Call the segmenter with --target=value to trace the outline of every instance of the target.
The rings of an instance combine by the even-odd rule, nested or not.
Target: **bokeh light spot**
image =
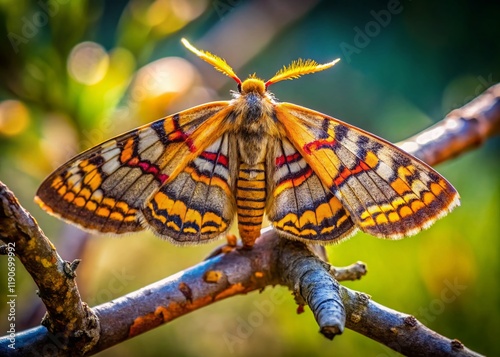
[[[139,70],[132,89],[132,98],[139,101],[148,97],[156,97],[166,93],[182,93],[192,86],[195,74],[195,71],[192,65],[184,59],[176,57],[169,57],[160,59],[149,64]]]
[[[129,104],[134,111],[133,115],[137,118],[149,118],[149,120],[161,117],[167,114],[166,110],[174,102],[186,96],[186,93],[192,89],[196,79],[196,70],[191,64],[182,58],[172,57],[166,57],[153,62],[143,67],[138,71],[129,93]]]
[[[171,10],[170,9],[169,2],[164,0],[157,0],[150,5],[146,13],[146,20],[149,26],[156,26],[160,24],[167,19],[168,14]]]
[[[64,114],[58,113],[47,113],[42,122],[42,136],[40,143],[42,151],[49,160],[49,163],[52,165],[51,170],[68,160],[78,152],[78,135],[74,127],[71,122],[71,118]]]
[[[14,136],[19,134],[25,130],[28,125],[30,121],[30,115],[28,110],[24,104],[20,101],[16,100],[7,100],[0,102],[0,134],[8,136]]]
[[[190,21],[196,18],[202,14],[205,10],[207,6],[207,1],[203,0],[190,1],[186,0],[171,0],[172,11],[176,14],[175,15],[182,19],[186,21]]]
[[[92,42],[84,42],[75,46],[70,53],[67,66],[70,76],[78,82],[87,85],[92,85],[101,81],[107,73],[109,65],[109,57],[104,48],[99,44]]]

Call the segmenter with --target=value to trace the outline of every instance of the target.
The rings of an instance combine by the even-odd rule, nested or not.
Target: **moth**
[[[210,241],[226,234],[236,215],[239,233],[244,247],[250,248],[259,236],[265,213],[280,236],[310,243],[338,242],[353,235],[358,229],[377,237],[396,239],[414,234],[428,227],[459,204],[459,195],[452,185],[432,168],[384,139],[329,116],[294,104],[278,101],[268,89],[275,83],[328,69],[339,61],[320,64],[312,60],[298,60],[281,69],[271,79],[264,81],[253,75],[242,82],[225,60],[205,51],[196,49],[185,38],[181,42],[191,51],[219,71],[235,80],[238,88],[231,100],[207,103],[166,117],[113,138],[76,156],[47,177],[38,190],[35,200],[48,212],[91,231],[119,234],[150,229],[159,236],[177,244],[196,244]]]

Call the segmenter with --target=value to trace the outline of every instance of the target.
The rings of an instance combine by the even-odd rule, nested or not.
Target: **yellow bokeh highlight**
[[[135,17],[140,19],[147,26],[154,29],[158,34],[165,35],[178,30],[183,27],[188,23],[202,14],[208,6],[208,0],[197,0],[193,1],[189,0],[155,0],[147,7],[136,5],[132,7],[132,11]]]
[[[173,101],[186,95],[193,86],[196,80],[196,72],[193,66],[184,59],[176,57],[166,57],[153,62],[143,67],[138,71],[130,89],[130,103],[135,113],[136,117],[143,118],[148,121],[152,119],[159,118],[167,114],[165,110]]]
[[[68,160],[78,152],[78,135],[72,122],[70,117],[68,115],[61,113],[47,113],[42,117],[41,124],[41,136],[39,142],[40,148],[40,152],[44,153],[44,158],[43,163],[45,172],[54,169]]]
[[[87,41],[80,43],[73,48],[68,59],[67,68],[70,75],[74,80],[82,84],[89,85],[93,85],[98,83],[103,79],[107,72],[109,67],[109,57],[104,48],[100,45],[96,43]]]
[[[189,22],[193,20],[199,16],[204,12],[208,5],[208,0],[194,0],[196,1],[188,0],[171,0],[171,8],[175,15],[187,22]]]
[[[21,101],[15,100],[6,100],[1,102],[0,103],[0,135],[13,136],[17,135],[23,132],[27,127],[30,121],[30,115],[29,111],[25,105]]]

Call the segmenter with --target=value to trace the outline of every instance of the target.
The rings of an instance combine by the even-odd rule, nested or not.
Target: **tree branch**
[[[489,138],[499,134],[500,132],[500,84],[496,84],[488,89],[479,96],[462,107],[452,111],[441,121],[427,129],[397,144],[406,151],[430,165],[434,165],[453,158],[479,146]]]
[[[101,327],[100,341],[87,353],[91,355],[171,321],[190,312],[229,297],[257,290],[280,283],[292,289],[298,301],[307,302],[313,312],[323,334],[330,339],[342,332],[345,323],[347,327],[382,343],[406,355],[465,356],[481,356],[466,348],[458,341],[445,338],[422,325],[414,317],[397,312],[372,301],[368,295],[341,286],[331,277],[329,265],[315,255],[302,243],[279,238],[274,230],[268,230],[257,241],[252,250],[237,249],[211,258],[191,268],[107,303],[98,306],[93,309],[99,318]],[[25,356],[37,351],[49,350],[51,356],[66,356],[69,352],[60,348],[66,342],[59,336],[52,334],[42,325],[20,334],[16,337],[16,350],[9,355]],[[0,353],[4,352],[5,337],[0,339]],[[78,349],[70,349],[71,353],[77,353]]]
[[[273,232],[278,252],[276,262],[278,271],[276,276],[280,277],[280,283],[287,286],[294,292],[295,298],[300,307],[306,305],[310,307],[320,328],[320,332],[329,339],[333,339],[335,335],[341,334],[344,329],[346,317],[345,309],[340,294],[340,286],[330,273],[330,266],[309,250],[308,246],[300,242],[281,239]]]
[[[369,295],[346,288],[341,285],[341,292],[346,309],[347,316],[346,327],[375,340],[406,356],[481,356],[481,355],[465,347],[459,340],[447,338],[433,331],[422,324],[412,315],[404,314],[384,306],[372,300]]]
[[[12,192],[0,181],[0,237],[8,246],[13,248],[16,255],[32,277],[39,289],[38,294],[47,308],[47,314],[42,322],[52,334],[56,334],[82,351],[89,349],[99,340],[99,323],[93,311],[81,300],[74,277],[79,260],[71,263],[62,260],[56,251],[54,246],[41,230],[32,216],[21,206]],[[8,292],[15,296],[15,289]]]
[[[316,254],[323,255],[322,251],[301,243],[279,238],[272,230],[264,233],[252,250],[233,249],[224,254],[214,256],[189,269],[90,310],[81,301],[68,263],[62,261],[29,214],[20,207],[10,191],[0,186],[0,235],[5,242],[15,243],[17,255],[30,273],[40,289],[41,296],[49,311],[49,324],[17,334],[15,351],[8,350],[9,336],[0,338],[0,354],[25,355],[36,352],[40,355],[60,356],[85,352],[90,355],[133,337],[199,308],[228,297],[262,289],[269,285],[282,284],[292,289],[299,305],[308,304],[313,312],[322,333],[329,338],[341,333],[345,326],[404,354],[420,356],[431,354],[435,355],[478,356],[456,340],[450,340],[426,328],[412,316],[403,314],[373,302],[368,295],[348,289],[338,284],[337,280],[358,278],[366,272],[362,264],[340,269],[332,268]],[[450,113],[443,121],[399,145],[430,164],[438,163],[471,149],[500,131],[500,86],[496,85],[469,104]],[[95,344],[97,333],[100,339]]]

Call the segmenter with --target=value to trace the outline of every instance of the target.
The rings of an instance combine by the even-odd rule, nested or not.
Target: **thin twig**
[[[365,263],[359,261],[346,267],[330,267],[330,272],[334,278],[338,281],[358,280],[362,277],[367,274],[367,268]]]

